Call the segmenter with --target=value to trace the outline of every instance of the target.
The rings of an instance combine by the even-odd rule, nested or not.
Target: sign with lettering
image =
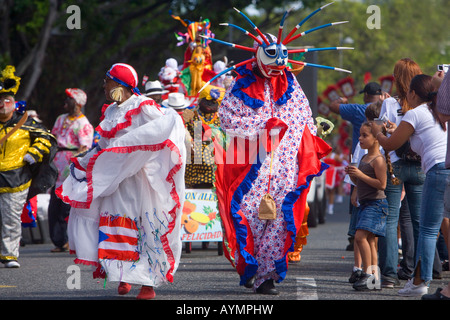
[[[218,242],[222,242],[222,231],[220,218],[217,207],[217,198],[211,189],[185,189],[185,200],[182,212],[181,225],[181,240],[185,242],[205,241]]]

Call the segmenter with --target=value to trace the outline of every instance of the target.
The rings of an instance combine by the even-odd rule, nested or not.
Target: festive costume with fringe
[[[41,165],[48,160],[54,138],[44,126],[36,121],[26,113],[26,103],[21,102],[14,104],[13,97],[19,89],[21,78],[15,75],[15,67],[10,65],[0,72],[0,91],[3,116],[11,113],[11,118],[0,124],[0,148],[1,152],[0,161],[0,258],[0,262],[14,261],[18,260],[21,235],[21,220],[22,216],[27,226],[32,226],[36,218],[30,205],[29,212],[23,214],[25,205],[28,199],[33,198],[37,189],[45,189],[52,185],[44,185],[37,178],[36,173]],[[44,182],[50,182],[51,177]],[[11,111],[7,110],[11,107]]]
[[[312,179],[321,174],[328,166],[319,160],[331,151],[331,147],[315,135],[316,131],[308,101],[295,77],[287,70],[277,77],[265,78],[259,76],[250,63],[236,69],[238,75],[225,95],[219,110],[221,125],[231,142],[227,145],[216,143],[216,190],[221,218],[223,222],[225,254],[240,275],[242,285],[256,275],[254,289],[270,278],[279,282],[285,278],[288,266],[286,254],[294,250],[295,239],[304,220],[307,193]],[[258,210],[261,200],[266,193],[270,193],[276,204],[276,218],[272,220],[261,220],[258,216]]]
[[[71,167],[71,174],[57,190],[59,197],[72,206],[68,227],[70,248],[77,254],[76,262],[96,266],[99,262],[109,281],[119,281],[156,287],[165,282],[172,282],[179,263],[182,246],[180,238],[180,221],[184,198],[185,144],[185,130],[180,116],[171,108],[160,108],[153,100],[140,95],[134,95],[120,105],[116,103],[104,106],[102,120],[96,129],[101,137],[97,146],[80,158],[74,158]]]

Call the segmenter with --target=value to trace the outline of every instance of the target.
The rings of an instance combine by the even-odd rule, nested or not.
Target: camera
[[[379,118],[375,118],[374,121],[377,125],[384,125],[382,124],[387,123],[388,119],[385,113],[383,116]]]
[[[442,72],[447,73],[448,70],[450,65],[448,64],[440,64],[442,65],[437,65],[437,70],[440,71],[444,71]]]

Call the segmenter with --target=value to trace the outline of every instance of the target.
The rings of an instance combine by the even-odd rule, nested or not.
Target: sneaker
[[[11,260],[7,262],[5,262],[5,268],[19,268],[20,266],[20,264],[15,260]]]
[[[410,279],[405,285],[404,288],[399,290],[398,293],[400,296],[409,297],[413,297],[422,296],[428,293],[428,288],[423,281],[422,283],[418,285],[414,285],[413,282],[414,279]]]
[[[400,282],[398,278],[389,277],[385,276],[381,276],[381,287],[384,288],[392,289],[395,287],[396,287],[400,286]]]
[[[330,204],[331,205],[328,205],[327,213],[330,215],[333,215],[334,213],[334,205]]]
[[[378,286],[373,275],[362,272],[362,274],[360,278],[353,284],[353,288],[358,291],[381,290],[381,288],[378,283]],[[369,281],[371,281],[371,285],[369,287]]]
[[[450,300],[450,297],[444,296],[441,292],[442,288],[438,288],[435,293],[431,294],[427,294],[423,295],[421,299],[424,300]]]
[[[358,291],[364,291],[369,290],[368,283],[370,276],[369,274],[362,272],[362,275],[358,278],[356,282],[353,283],[353,288]]]
[[[364,272],[360,269],[357,270],[352,272],[352,273],[348,281],[350,282],[348,283],[354,283],[362,276],[362,272]]]

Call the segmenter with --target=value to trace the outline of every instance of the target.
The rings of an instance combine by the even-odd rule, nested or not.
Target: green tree
[[[442,9],[448,7],[448,1],[444,0],[422,1],[416,0],[369,1],[339,1],[328,7],[305,24],[302,31],[328,22],[349,20],[349,23],[333,27],[312,33],[298,40],[294,45],[311,45],[317,47],[335,46],[340,45],[354,47],[354,50],[338,53],[333,51],[319,53],[319,64],[338,66],[352,71],[351,75],[355,80],[355,84],[358,90],[362,89],[364,74],[369,71],[372,75],[372,81],[378,81],[378,77],[392,74],[394,64],[398,60],[405,57],[409,57],[416,61],[421,66],[424,73],[433,74],[436,70],[436,65],[450,62],[450,22],[447,12]],[[337,72],[331,72],[327,70],[318,70],[318,90],[320,94],[329,85],[348,75]],[[377,5],[380,9],[381,24],[379,29],[368,29],[367,21],[371,14],[366,12],[369,5]],[[299,18],[292,20],[292,16],[288,21],[293,26]],[[346,39],[352,43],[342,43]],[[358,95],[356,101],[362,100]],[[303,16],[308,13],[304,11]]]
[[[208,18],[216,38],[250,46],[252,40],[237,31],[218,25],[223,22],[231,22],[252,31],[246,21],[231,8],[235,7],[243,11],[250,3],[260,10],[258,15],[250,18],[265,32],[276,33],[284,10],[294,6],[285,25],[285,30],[292,28],[311,12],[327,1],[305,0],[300,2],[273,0],[206,1],[178,0],[169,1],[147,0],[0,0],[0,68],[13,63],[22,79],[22,85],[18,93],[18,99],[25,98],[30,108],[36,109],[47,126],[51,127],[59,114],[63,113],[64,89],[68,87],[80,87],[89,94],[85,112],[95,126],[98,122],[101,106],[105,101],[102,87],[105,71],[115,62],[129,63],[135,67],[141,77],[145,74],[154,79],[167,58],[173,57],[182,63],[185,46],[177,47],[174,33],[178,31],[185,32],[183,26],[171,17],[170,13],[192,21]],[[293,46],[311,46],[319,47],[339,45],[344,38],[352,39],[355,50],[342,52],[319,52],[319,63],[351,69],[359,90],[362,86],[364,73],[370,71],[375,81],[379,76],[390,74],[396,60],[408,56],[416,60],[426,73],[433,74],[436,64],[449,62],[449,22],[445,9],[447,0],[432,0],[424,2],[419,0],[338,1],[310,19],[299,32],[332,21],[349,20],[349,23],[312,33],[293,42]],[[347,75],[328,70],[318,70],[318,92]],[[369,16],[366,12],[368,5],[378,5],[381,10],[381,29],[368,29],[366,23]],[[67,6],[77,4],[81,11],[81,29],[68,30],[66,23],[71,14],[66,12]],[[211,46],[214,62],[231,52],[227,47],[213,42]]]
[[[102,81],[106,70],[115,62],[129,63],[136,68],[140,76],[147,74],[151,79],[155,77],[167,58],[174,57],[181,63],[185,48],[176,46],[175,31],[184,31],[182,25],[171,17],[171,13],[192,21],[208,18],[212,21],[212,30],[218,37],[226,36],[229,31],[217,24],[229,21],[230,14],[236,15],[232,7],[245,8],[250,1],[206,1],[176,0],[170,1],[160,0],[126,0],[100,1],[88,0],[79,1],[61,0],[0,0],[0,7],[0,64],[2,68],[7,64],[15,64],[18,75],[22,77],[22,84],[18,94],[18,99],[26,99],[29,107],[37,110],[46,125],[51,127],[57,115],[63,113],[64,89],[68,87],[80,87],[88,93],[88,101],[85,112],[95,125],[100,115],[100,107],[104,100]],[[81,13],[81,29],[68,30],[66,23],[71,14],[65,11],[69,5],[78,5]],[[259,8],[266,8],[269,13],[275,5],[283,5],[289,1],[265,1],[253,1]],[[215,56],[221,58],[220,48]],[[307,4],[321,1],[307,0]]]

